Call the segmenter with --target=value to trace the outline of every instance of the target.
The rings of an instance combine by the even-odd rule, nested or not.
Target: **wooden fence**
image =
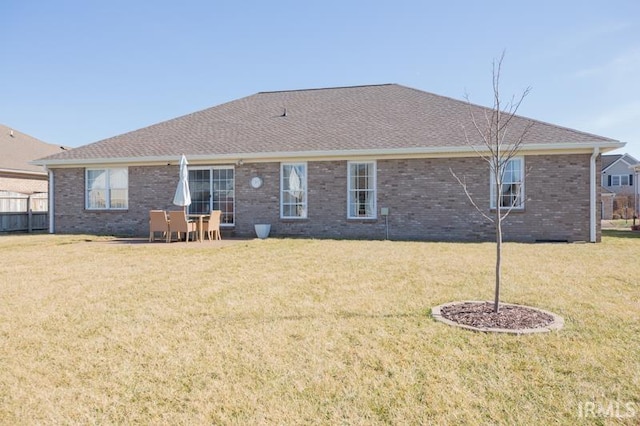
[[[43,196],[39,194],[31,196],[23,195],[0,196],[0,232],[28,232],[48,230],[49,221],[48,218],[48,208],[46,195]]]
[[[48,230],[49,221],[48,218],[48,212],[35,212],[0,212],[0,232],[28,232]]]

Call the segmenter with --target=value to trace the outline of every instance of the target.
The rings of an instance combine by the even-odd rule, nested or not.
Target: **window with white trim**
[[[376,219],[376,162],[357,162],[353,161],[348,163],[348,219]]]
[[[189,185],[192,202],[188,209],[188,214],[208,214],[213,210],[221,210],[221,226],[231,226],[235,224],[235,169],[231,166],[210,166],[208,167],[189,167]]]
[[[633,175],[629,174],[626,174],[622,175],[609,175],[608,180],[608,186],[632,186],[633,184]]]
[[[499,198],[500,208],[524,209],[524,159],[520,157],[509,159],[501,168],[502,178],[502,186]],[[495,193],[496,187],[494,174],[492,172],[491,177],[490,196],[491,200],[490,204],[491,208],[496,208],[496,200]]]
[[[281,186],[280,209],[281,218],[294,218],[298,219],[307,217],[307,163],[281,163]]]
[[[85,204],[87,210],[123,210],[128,208],[128,168],[87,168],[85,172],[85,191],[86,199]]]

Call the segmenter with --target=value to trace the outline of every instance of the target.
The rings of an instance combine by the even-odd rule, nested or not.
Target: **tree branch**
[[[449,171],[462,187],[468,199],[476,210],[486,219],[493,223],[494,219],[486,214],[477,204],[469,192],[467,186],[466,181],[466,177],[464,181],[459,178],[451,168],[449,168]]]
[[[503,185],[506,167],[509,161],[518,155],[533,125],[532,121],[517,118],[517,113],[523,101],[532,89],[528,86],[518,99],[514,95],[503,107],[500,96],[500,81],[502,65],[505,55],[504,50],[499,59],[492,62],[493,107],[489,112],[489,108],[481,109],[484,116],[484,124],[479,122],[474,113],[474,109],[466,93],[465,97],[469,111],[470,120],[485,149],[479,149],[473,144],[467,129],[463,126],[465,140],[477,155],[489,164],[492,179],[490,192],[492,196],[490,202],[495,204],[495,211],[485,212],[475,201],[469,191],[464,176],[461,180],[450,167],[449,171],[463,189],[466,196],[477,211],[486,219],[495,225],[496,237],[496,277],[494,307],[494,313],[499,311],[501,271],[502,222],[513,210],[524,202],[522,188],[527,172],[523,171],[520,180],[520,185],[515,203],[501,208],[501,200],[503,196]],[[524,120],[524,127],[514,140],[510,142],[511,130],[518,120]],[[514,181],[508,184],[518,184]]]

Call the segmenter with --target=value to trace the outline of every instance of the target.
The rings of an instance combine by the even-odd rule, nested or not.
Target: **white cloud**
[[[575,73],[575,77],[582,78],[601,77],[599,76],[612,77],[619,77],[634,74],[635,79],[640,71],[640,48],[633,48],[621,53],[608,62],[600,66],[593,67],[580,70]]]

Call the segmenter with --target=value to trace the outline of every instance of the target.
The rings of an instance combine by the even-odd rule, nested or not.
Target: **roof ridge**
[[[393,86],[398,84],[392,83],[384,83],[380,84],[359,85],[345,86],[321,87],[316,88],[302,89],[274,90],[276,91],[263,91],[256,93],[259,94],[287,93],[290,92],[304,92],[326,90],[333,90],[348,89],[359,88],[370,87]]]

